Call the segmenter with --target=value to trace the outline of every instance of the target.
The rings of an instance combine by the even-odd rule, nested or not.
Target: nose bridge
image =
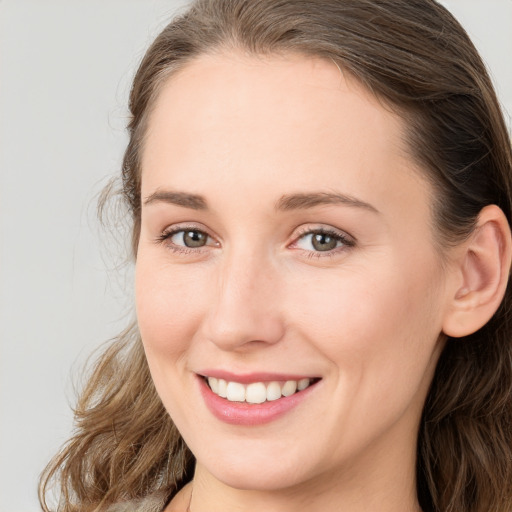
[[[277,301],[278,291],[276,287],[279,281],[275,279],[277,269],[269,257],[247,246],[230,250],[218,265],[216,276],[215,296],[208,316],[207,329],[207,337],[213,342],[224,349],[235,349],[252,342],[276,343],[282,336],[282,330],[283,326]]]
[[[247,298],[249,297],[256,298],[260,295],[265,295],[269,290],[267,280],[272,272],[271,266],[265,257],[259,256],[254,249],[246,248],[239,250],[233,250],[224,263],[222,270],[219,277],[219,287],[222,294],[228,301],[231,296],[239,298],[239,303],[245,302],[254,303]]]

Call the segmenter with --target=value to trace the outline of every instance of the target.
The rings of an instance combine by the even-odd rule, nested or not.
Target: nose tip
[[[284,333],[284,326],[277,300],[276,280],[272,278],[271,273],[260,266],[251,267],[247,265],[237,268],[232,264],[226,270],[218,281],[215,297],[204,326],[204,333],[206,338],[223,350],[245,350],[251,347],[277,343],[282,337]]]
[[[246,349],[258,345],[273,344],[278,342],[282,336],[283,330],[279,320],[270,316],[263,318],[256,311],[246,311],[239,314],[234,314],[226,315],[226,310],[218,310],[210,317],[207,338],[223,350],[235,350],[243,348]]]

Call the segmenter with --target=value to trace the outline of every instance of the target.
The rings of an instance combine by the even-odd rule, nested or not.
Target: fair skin
[[[136,296],[138,321],[153,381],[164,404],[197,460],[191,506],[193,512],[265,511],[270,512],[419,511],[415,488],[415,459],[417,430],[429,385],[449,328],[466,330],[461,302],[469,288],[483,284],[463,263],[469,244],[441,256],[434,243],[436,233],[430,210],[431,188],[404,147],[402,121],[354,80],[328,61],[298,56],[250,57],[233,52],[197,58],[164,84],[150,118],[142,162],[142,218],[136,269]],[[251,404],[226,405],[225,413],[213,413],[210,403],[229,402],[226,398],[214,397],[203,377],[214,375],[245,384],[307,379],[311,386],[295,395],[300,400],[262,422]],[[490,247],[503,230],[500,214],[492,209],[480,224]],[[167,511],[185,511],[193,487],[188,486],[168,505]],[[249,420],[229,421],[244,409]]]

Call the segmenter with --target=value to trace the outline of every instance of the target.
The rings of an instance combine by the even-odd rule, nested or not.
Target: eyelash
[[[171,242],[172,237],[179,233],[194,232],[203,234],[209,239],[213,238],[204,230],[200,229],[196,226],[178,226],[171,229],[164,230],[161,235],[158,236],[156,241],[161,244],[165,244],[167,248],[176,253],[183,254],[196,254],[206,247],[208,247],[208,245],[196,248],[189,247],[177,245]]]
[[[356,245],[354,239],[343,233],[329,228],[320,227],[318,228],[303,228],[288,247],[294,248],[300,240],[308,235],[322,235],[330,237],[343,245],[336,247],[331,250],[325,251],[318,251],[303,249],[295,247],[295,249],[304,251],[308,253],[308,258],[315,258],[332,257],[343,251]],[[162,232],[156,239],[157,243],[164,244],[173,252],[181,254],[197,254],[205,248],[213,245],[207,245],[195,248],[178,245],[170,242],[170,239],[178,233],[193,232],[204,234],[209,239],[213,239],[205,230],[199,229],[195,226],[179,226]]]
[[[314,258],[333,257],[346,250],[356,245],[355,240],[351,237],[344,233],[330,228],[321,227],[317,228],[305,228],[299,232],[291,246],[296,246],[299,241],[308,235],[322,235],[330,237],[341,243],[341,247],[336,247],[331,250],[325,251],[316,251],[297,248],[299,250],[303,250],[308,252],[308,258]]]

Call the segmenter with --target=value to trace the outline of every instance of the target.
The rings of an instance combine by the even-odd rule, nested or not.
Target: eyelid
[[[168,225],[168,226],[161,230],[161,234],[167,234],[172,232],[176,232],[189,230],[194,231],[200,231],[205,233],[214,238],[216,238],[211,234],[211,230],[201,223],[196,222],[192,221],[183,221],[185,222],[180,222]]]
[[[340,237],[352,243],[356,243],[356,238],[346,231],[335,227],[330,225],[322,224],[313,224],[315,223],[299,226],[293,235],[293,241],[307,234],[314,233],[321,233],[332,234]]]

